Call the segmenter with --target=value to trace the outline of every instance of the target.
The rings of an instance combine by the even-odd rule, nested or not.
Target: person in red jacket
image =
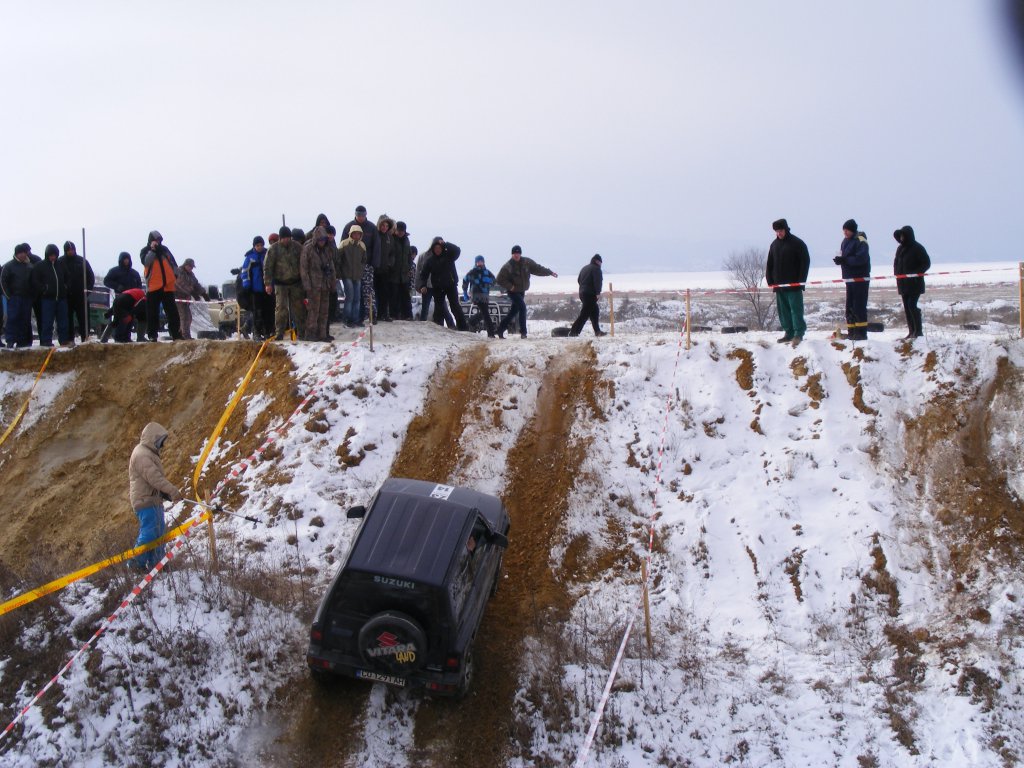
[[[136,329],[137,341],[143,341],[143,319],[146,315],[147,309],[147,300],[146,293],[140,288],[131,288],[115,296],[111,309],[106,314],[109,320],[100,339],[101,343],[106,343],[112,334],[116,343],[127,343],[131,341],[131,332],[134,325]]]

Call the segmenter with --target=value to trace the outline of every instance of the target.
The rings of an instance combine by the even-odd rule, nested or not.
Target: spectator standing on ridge
[[[288,329],[293,328],[300,339],[305,335],[306,312],[304,303],[305,295],[301,281],[300,266],[302,247],[299,241],[287,226],[282,226],[279,231],[279,241],[271,248],[266,257],[264,265],[264,278],[265,292],[275,297],[275,318],[276,340],[283,340]]]
[[[314,230],[312,240],[303,247],[300,262],[300,275],[307,302],[306,329],[305,337],[307,341],[334,341],[328,333],[328,320],[327,315],[329,303],[328,292],[335,289],[336,279],[332,254],[328,244],[328,236],[325,227],[318,227]]]
[[[32,312],[35,318],[37,328],[42,324],[41,303],[38,297],[33,297]],[[28,251],[29,264],[33,266],[41,262],[43,259],[34,253],[30,245],[26,243],[24,244]]]
[[[805,242],[792,233],[785,218],[774,221],[772,225],[776,238],[769,247],[766,268],[766,281],[775,293],[778,316],[785,335],[778,339],[779,343],[792,342],[794,346],[800,343],[806,331],[806,325],[803,313],[803,293],[809,270],[809,253]]]
[[[367,259],[361,285],[362,294],[361,301],[362,320],[368,318],[372,307],[375,318],[378,310],[374,306],[376,299],[374,284],[374,269],[379,266],[380,258],[378,231],[372,224],[368,223],[367,210],[364,205],[358,205],[355,210],[355,218],[344,227],[341,238],[347,240],[351,226],[359,225],[363,231],[363,237],[362,241],[366,249]]]
[[[411,305],[408,287],[411,267],[411,247],[405,222],[399,221],[394,224],[392,235],[392,244],[394,259],[394,265],[389,274],[390,282],[390,297],[389,316],[396,320],[412,320]]]
[[[531,259],[522,257],[522,248],[518,245],[513,245],[510,260],[503,265],[497,276],[497,283],[506,291],[512,304],[509,314],[499,323],[498,336],[502,338],[517,316],[521,338],[527,338],[527,311],[525,301],[525,293],[530,289],[530,275],[558,277],[557,273],[537,263]]]
[[[159,539],[166,531],[163,502],[165,498],[173,502],[181,500],[182,494],[165,476],[160,454],[168,436],[167,430],[157,422],[149,422],[142,431],[139,442],[131,453],[128,469],[130,502],[138,518],[139,531],[135,546],[139,547]],[[129,563],[133,567],[149,571],[165,556],[164,546],[160,545],[131,559]]]
[[[468,327],[460,305],[457,287],[458,278],[454,262],[459,258],[461,250],[457,245],[445,242],[442,237],[438,236],[433,239],[421,272],[420,284],[425,285],[429,277],[434,305],[433,321],[438,325],[444,325],[447,303],[454,318],[455,326],[459,331],[467,331]],[[428,289],[423,287],[420,293],[425,293]]]
[[[851,340],[867,340],[867,306],[869,290],[870,266],[869,248],[865,234],[858,231],[857,221],[850,219],[843,223],[844,238],[841,244],[840,254],[834,258],[834,263],[841,266],[841,274],[845,282],[846,294],[845,316],[847,323],[847,337]]]
[[[478,254],[474,260],[474,267],[463,277],[462,284],[463,299],[472,302],[472,306],[477,309],[477,314],[470,316],[468,323],[469,331],[477,332],[481,321],[485,326],[488,338],[492,338],[496,336],[494,324],[490,315],[489,302],[489,292],[496,278],[486,266],[484,256]],[[467,292],[471,289],[471,295]]]
[[[192,315],[191,302],[201,299],[209,301],[209,296],[194,274],[195,261],[187,257],[176,273],[175,288],[175,296],[179,303],[179,310],[181,334],[182,339],[192,339],[191,331]]]
[[[14,257],[0,269],[0,286],[7,303],[7,320],[5,328],[5,338],[8,348],[23,347],[30,347],[32,343],[31,321],[33,304],[32,271],[33,266],[29,258],[30,249],[25,243],[15,246]]]
[[[582,268],[578,276],[579,295],[582,305],[580,312],[570,329],[569,336],[578,336],[587,320],[591,322],[595,336],[600,337],[607,334],[600,329],[598,298],[602,292],[603,285],[602,258],[599,254],[595,254],[587,265]]]
[[[132,267],[132,258],[128,252],[120,252],[118,259],[118,264],[110,269],[104,278],[103,284],[117,295],[131,288],[142,288],[141,274]]]
[[[149,246],[144,250],[144,274],[147,292],[147,302],[146,327],[148,340],[156,343],[159,324],[159,311],[162,305],[166,319],[167,328],[172,340],[180,340],[180,320],[175,301],[175,276],[177,269],[177,264],[171,252],[163,243],[162,235],[156,230],[149,233]]]
[[[343,285],[345,297],[342,320],[347,327],[362,327],[361,316],[361,283],[364,272],[366,259],[366,249],[362,241],[362,229],[358,224],[349,228],[349,237],[343,240],[339,246],[336,261],[336,273]]]
[[[91,266],[77,253],[75,244],[70,241],[66,241],[63,246],[63,255],[59,261],[63,262],[68,276],[67,297],[71,335],[75,334],[76,319],[79,334],[83,342],[87,339],[89,331],[88,324],[88,312],[86,291],[94,288],[95,278]]]
[[[391,308],[394,303],[393,293],[396,286],[392,276],[396,266],[396,253],[393,235],[394,221],[385,213],[378,218],[377,229],[377,239],[379,246],[379,258],[378,263],[374,265],[374,290],[376,295],[377,311],[373,321],[392,322]]]
[[[923,276],[931,267],[930,258],[924,246],[917,242],[913,228],[907,225],[894,232],[894,237],[899,244],[894,259],[894,275],[920,275],[913,277],[897,277],[897,288],[902,300],[908,325],[908,332],[905,339],[917,338],[923,336],[923,323],[921,311],[918,306],[919,297],[925,292],[925,280]]]
[[[273,335],[273,299],[266,289],[267,284],[265,266],[265,242],[262,236],[258,235],[253,238],[252,247],[244,256],[240,274],[242,286],[249,296],[254,317],[253,324],[253,335],[258,341]]]
[[[73,341],[69,329],[68,311],[66,298],[67,294],[68,277],[64,264],[59,261],[59,250],[55,244],[47,244],[43,260],[33,265],[31,277],[34,296],[40,303],[42,320],[38,325],[39,343],[41,347],[52,347],[54,323],[56,320],[58,341],[63,346],[73,346]]]

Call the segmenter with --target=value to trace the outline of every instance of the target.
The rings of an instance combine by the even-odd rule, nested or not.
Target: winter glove
[[[843,256],[839,255],[833,258],[833,260],[836,265],[841,265],[843,262]]]

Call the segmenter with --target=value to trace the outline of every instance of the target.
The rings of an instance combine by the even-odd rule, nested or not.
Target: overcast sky
[[[16,243],[27,241],[40,256],[47,242],[80,241],[85,226],[89,259],[102,274],[125,249],[136,259],[150,229],[159,229],[178,260],[193,256],[201,281],[221,282],[258,235],[276,231],[282,220],[307,230],[322,211],[341,229],[357,204],[408,222],[413,243],[422,249],[436,233],[463,247],[466,270],[477,252],[499,267],[513,246],[556,271],[573,272],[600,251],[607,272],[715,269],[730,252],[770,244],[772,220],[784,216],[810,247],[813,265],[827,265],[839,246],[842,222],[854,216],[868,235],[876,272],[891,270],[894,228],[911,223],[936,262],[1021,259],[1019,230],[1024,172],[1024,93],[999,0],[866,0],[854,4],[702,0],[633,3],[586,2],[191,2],[2,2],[0,62],[4,104],[0,146],[0,257],[7,261]]]

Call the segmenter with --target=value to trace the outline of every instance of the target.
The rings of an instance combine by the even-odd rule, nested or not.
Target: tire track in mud
[[[475,646],[476,672],[472,687],[465,700],[424,699],[416,714],[413,754],[407,755],[412,765],[425,765],[491,768],[502,764],[509,758],[515,730],[515,701],[524,639],[544,624],[564,618],[570,605],[566,587],[556,576],[549,565],[551,547],[561,527],[568,499],[587,450],[587,439],[571,437],[574,424],[586,411],[596,412],[596,357],[590,345],[563,355],[548,357],[533,416],[508,452],[508,472],[503,499],[511,516],[510,544],[504,558],[503,579],[497,595],[488,606]]]

